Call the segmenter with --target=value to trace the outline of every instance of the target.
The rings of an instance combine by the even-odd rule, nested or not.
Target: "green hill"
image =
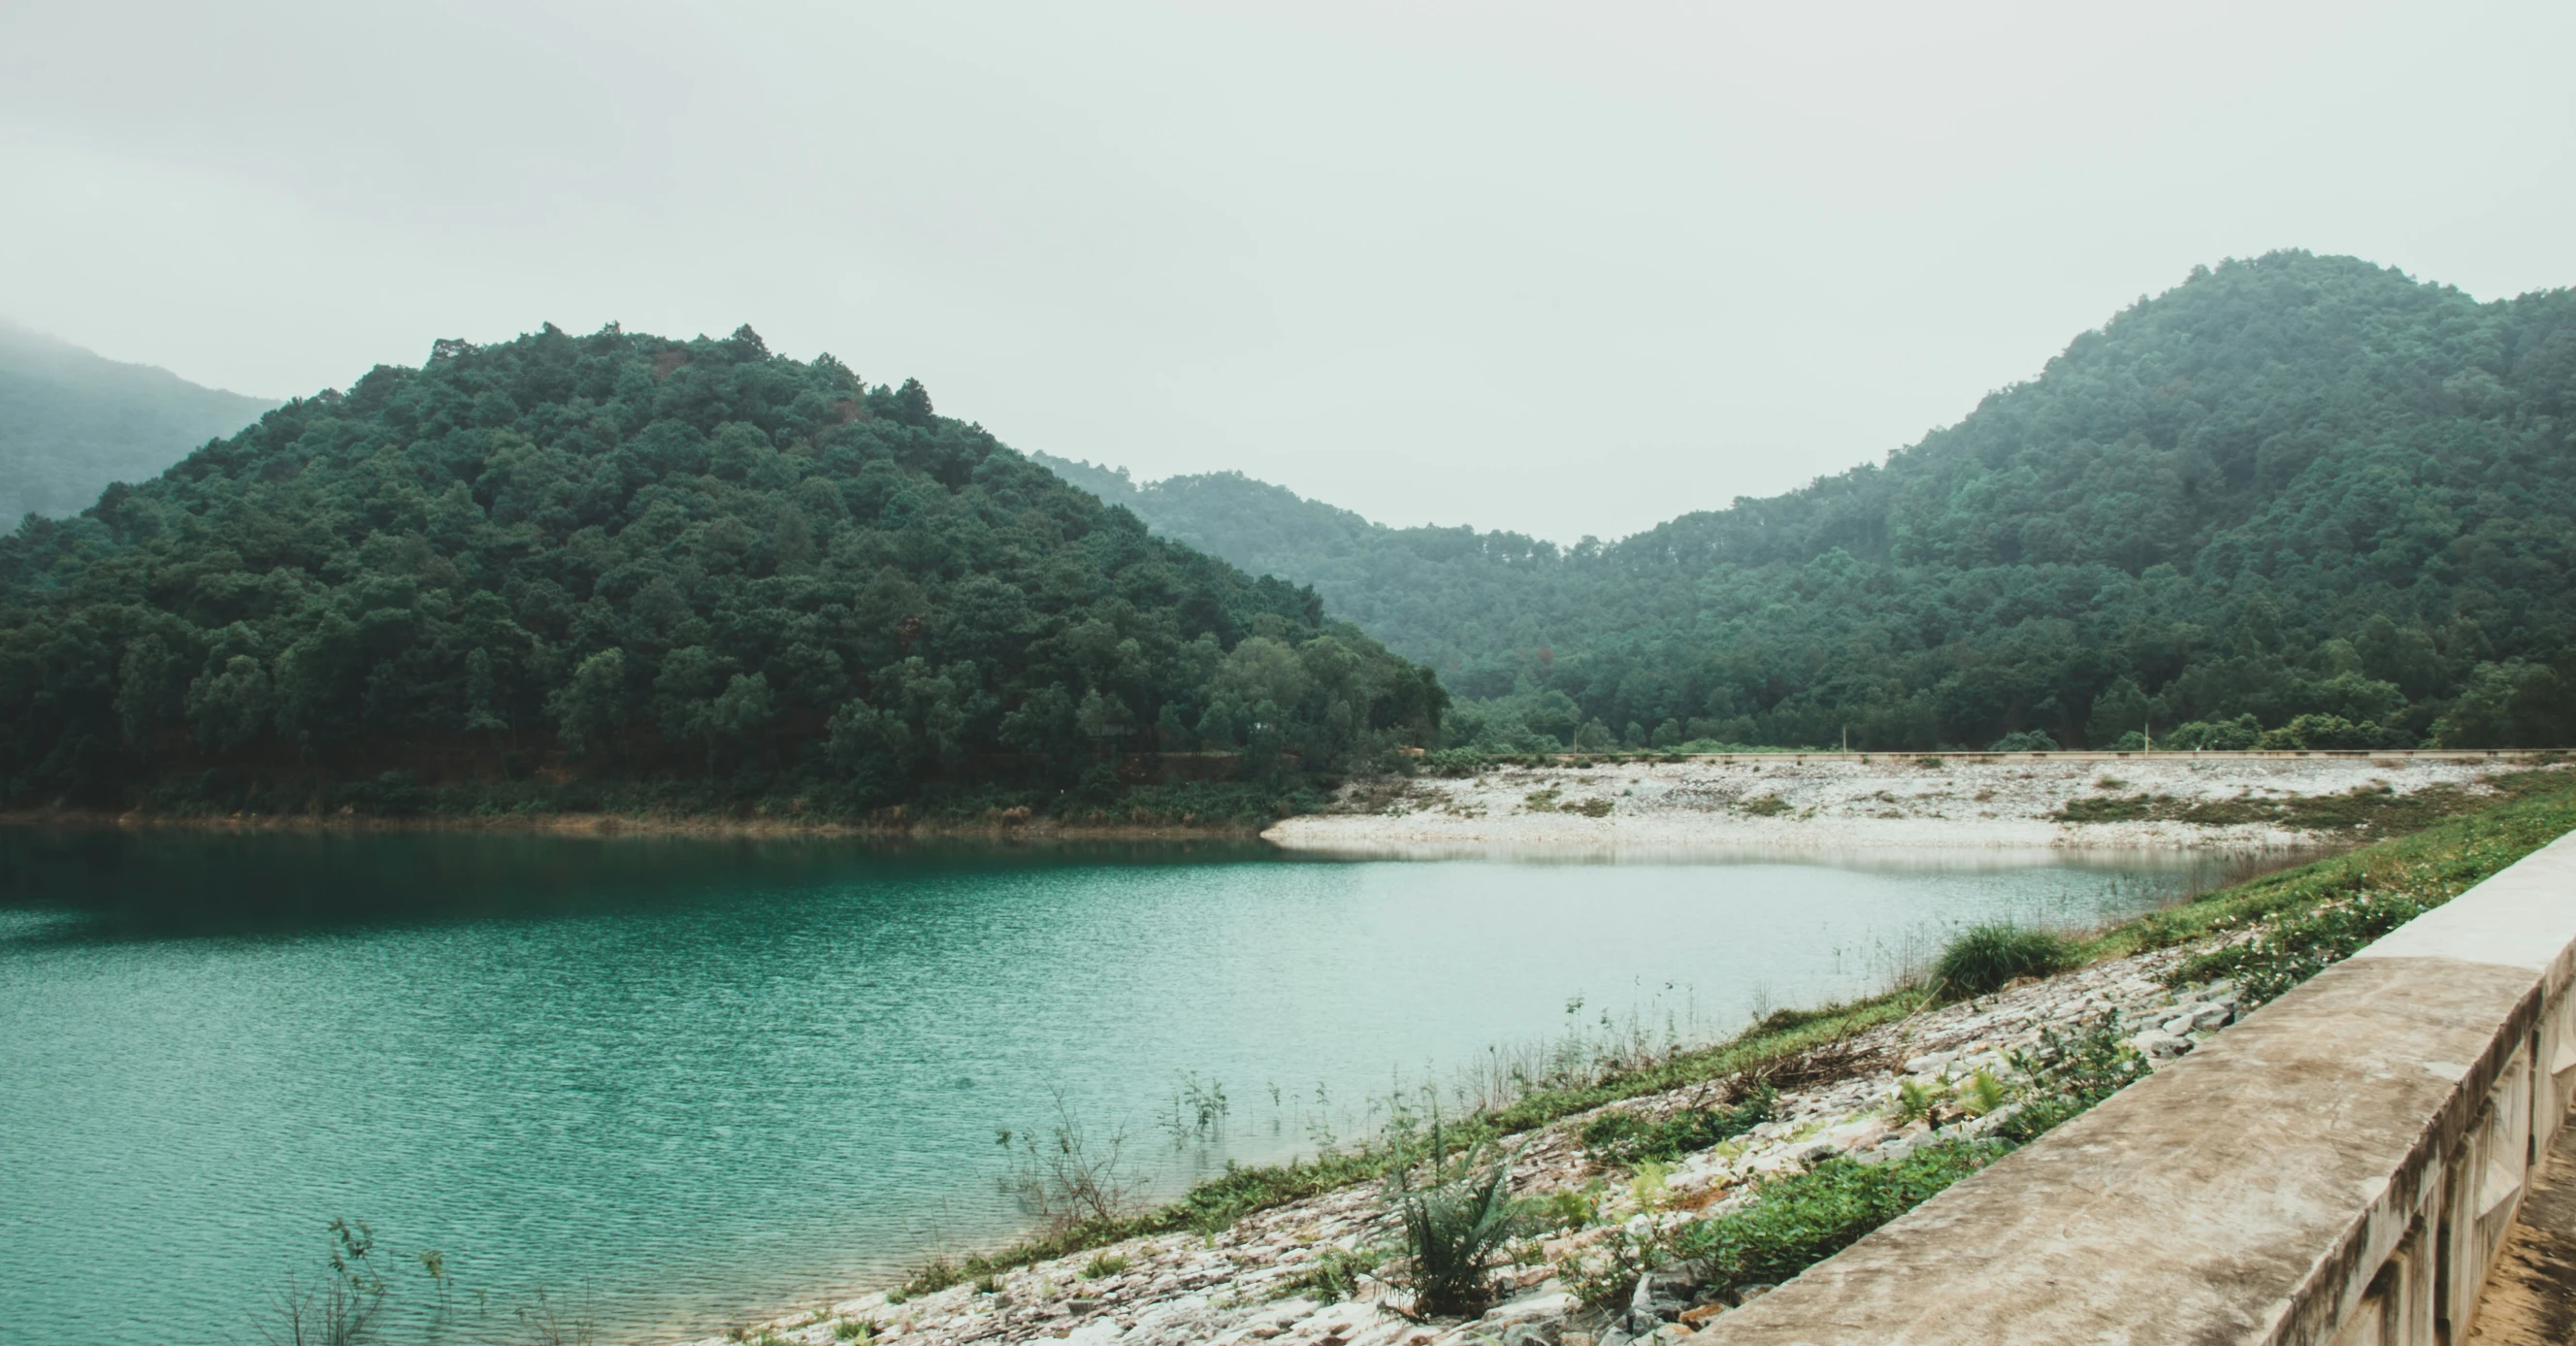
[[[752,331],[682,342],[608,329],[578,337],[551,328],[496,346],[442,342],[424,368],[378,367],[347,390],[296,400],[68,521],[35,520],[0,546],[0,791],[19,808],[57,801],[187,811],[639,806],[848,813],[902,803],[949,812],[1187,802],[1189,790],[1150,785],[1173,774],[1223,780],[1261,800],[1435,733],[1444,697],[1434,679],[1348,626],[1326,626],[1315,594],[1159,539],[971,425],[936,415],[918,383],[870,387],[828,355],[806,364],[770,354]]]
[[[1964,420],[1888,457],[1785,495],[1688,515],[1614,544],[1559,548],[1512,534],[1382,526],[1235,475],[1181,478],[1140,487],[1095,468],[1074,476],[1153,525],[1251,568],[1313,583],[1329,604],[1402,654],[1431,661],[1462,697],[1452,734],[1496,745],[1561,741],[1836,743],[1917,750],[2039,740],[2110,745],[2153,725],[2164,742],[2333,746],[2567,744],[2576,740],[2576,592],[2576,295],[2562,289],[2489,304],[2355,259],[2279,253],[2209,269],[2080,336],[2034,380],[1990,395]]]
[[[86,350],[0,321],[0,519],[10,528],[29,511],[59,517],[87,507],[111,481],[136,481],[156,475],[197,445],[240,431],[275,402],[201,387],[159,368],[109,361]]]

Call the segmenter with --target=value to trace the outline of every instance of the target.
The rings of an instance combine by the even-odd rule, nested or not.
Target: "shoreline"
[[[2077,852],[2275,856],[2342,847],[2367,837],[2275,820],[2220,823],[2157,816],[2066,821],[2067,808],[2144,799],[2213,806],[2314,801],[2380,786],[2400,798],[2430,789],[2493,795],[2493,777],[2561,764],[2565,754],[2536,751],[2251,752],[2224,754],[2112,752],[1905,754],[1785,751],[1756,753],[1500,760],[1471,776],[1372,777],[1344,784],[1324,810],[1267,823],[849,820],[612,812],[386,816],[295,813],[196,815],[58,808],[0,811],[0,828],[337,833],[476,832],[605,836],[1041,843],[1111,841],[1263,841],[1284,850],[1342,859],[1545,859],[1810,860],[1825,852],[1898,851],[2049,855]]]
[[[1599,1292],[1617,1275],[1627,1245],[1748,1208],[1774,1182],[1836,1157],[1866,1166],[1898,1162],[1930,1145],[1987,1143],[2045,1082],[2024,1070],[2061,1033],[2110,1033],[2144,1070],[2189,1053],[2275,992],[2247,999],[2229,973],[2208,981],[2184,976],[2197,956],[2242,943],[2258,928],[2336,903],[2373,862],[2339,855],[2306,867],[2220,887],[2076,939],[2063,970],[1944,1003],[1911,983],[1855,1001],[1774,1015],[1732,1038],[1553,1096],[1546,1087],[1481,1119],[1484,1140],[1518,1142],[1509,1176],[1515,1196],[1579,1212],[1568,1226],[1537,1231],[1500,1268],[1499,1301],[1478,1317],[1425,1319],[1410,1312],[1401,1280],[1380,1273],[1396,1230],[1369,1165],[1207,1224],[1036,1238],[903,1286],[806,1300],[811,1306],[713,1335],[665,1339],[684,1346],[829,1346],[852,1340],[943,1346],[1069,1341],[1084,1346],[1556,1346],[1663,1345],[1743,1300],[1653,1302],[1620,1288],[1606,1305]],[[2565,830],[2576,817],[2561,790],[2491,789],[2485,806],[2383,839],[2404,869],[2363,886],[2439,884],[2440,902]],[[1617,1115],[1653,1123],[1738,1099],[1777,1070],[1782,1084],[1768,1122],[1664,1162],[1603,1151],[1594,1124]],[[2011,1101],[1969,1106],[1987,1090]],[[1383,1162],[1366,1143],[1351,1158]]]
[[[2497,778],[2547,767],[2539,754],[2099,754],[1884,755],[1880,754],[1744,754],[1666,761],[1628,760],[1540,765],[1495,764],[1476,774],[1358,782],[1344,788],[1326,810],[1282,820],[1260,834],[1288,851],[1348,856],[1520,858],[1587,854],[1749,859],[1877,852],[2279,855],[2346,846],[2500,799]]]
[[[209,817],[95,810],[26,810],[0,813],[0,827],[132,832],[197,831],[327,834],[384,833],[515,833],[597,837],[658,837],[905,841],[963,840],[1038,843],[1110,841],[1254,841],[1260,830],[1252,825],[1063,824],[1036,820],[1015,826],[987,824],[801,822],[777,819],[738,819],[704,815],[664,816],[599,813],[516,814],[470,817],[339,817],[277,814]]]

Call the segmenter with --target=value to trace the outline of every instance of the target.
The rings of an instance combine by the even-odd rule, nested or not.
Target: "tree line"
[[[770,353],[752,330],[680,342],[609,327],[582,337],[553,328],[494,345],[441,341],[421,368],[379,366],[347,389],[294,400],[148,481],[112,487],[77,518],[30,518],[0,545],[0,791],[11,805],[364,808],[441,781],[517,785],[531,799],[565,783],[653,785],[696,807],[757,801],[848,812],[910,801],[1111,799],[1129,786],[1140,754],[1214,754],[1206,775],[1285,789],[1436,741],[1446,697],[1437,679],[1349,625],[1327,621],[1313,589],[1240,571],[1074,489],[979,427],[937,414],[919,382],[870,385],[828,354],[807,364]]]
[[[1694,743],[1911,749],[2113,745],[2228,747],[2566,746],[2576,742],[2576,602],[2576,293],[2559,289],[2491,303],[2354,259],[2284,252],[2205,269],[2078,337],[2033,380],[1989,395],[1963,420],[1887,457],[1786,494],[1681,517],[1620,542],[1571,545],[1463,528],[1389,528],[1232,473],[1143,484],[1089,464],[1046,461],[1171,536],[1262,571],[1312,582],[1329,605],[1404,655],[1431,663],[1458,697],[1449,738],[1501,750]]]

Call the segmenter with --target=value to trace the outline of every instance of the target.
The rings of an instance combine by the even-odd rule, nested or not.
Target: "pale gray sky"
[[[2489,298],[2576,282],[2576,4],[1733,5],[934,3],[144,3],[0,1],[0,312],[102,351],[242,391],[282,396],[347,384],[374,362],[419,363],[437,336],[499,339],[542,323],[720,334],[747,320],[785,353],[835,352],[872,380],[924,379],[940,405],[1023,447],[1128,465],[1142,477],[1234,467],[1383,519],[1612,536],[1877,457],[2039,368],[2072,334],[2204,262],[2286,246],[2358,254]]]

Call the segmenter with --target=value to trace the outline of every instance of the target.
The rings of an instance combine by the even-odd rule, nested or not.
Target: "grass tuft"
[[[2048,976],[2069,966],[2073,962],[2068,942],[2051,932],[2002,923],[1989,923],[1972,927],[1950,941],[1933,968],[1937,985],[1955,996],[1989,995],[2018,978]]]

